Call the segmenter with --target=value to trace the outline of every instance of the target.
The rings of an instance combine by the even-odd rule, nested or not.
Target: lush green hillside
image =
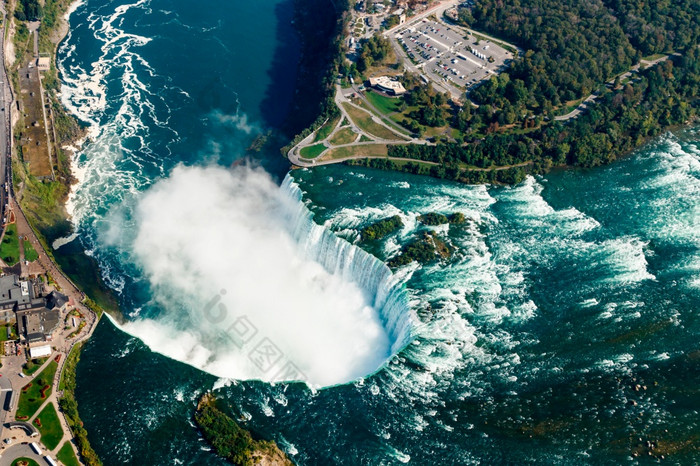
[[[213,447],[219,455],[240,466],[251,466],[255,464],[265,464],[285,466],[293,464],[277,446],[273,441],[257,441],[253,439],[249,432],[241,428],[232,418],[216,407],[216,401],[213,395],[205,394],[199,402],[195,416],[195,420],[205,438]]]

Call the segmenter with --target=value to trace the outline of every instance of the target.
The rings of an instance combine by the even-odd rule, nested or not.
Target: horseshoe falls
[[[199,395],[214,388],[244,426],[264,438],[274,439],[297,464],[637,464],[631,453],[641,442],[654,441],[679,464],[696,463],[700,426],[697,404],[700,384],[700,131],[692,129],[667,134],[614,165],[583,171],[560,171],[510,187],[468,186],[410,175],[341,166],[288,172],[277,150],[262,151],[247,167],[237,163],[256,136],[281,125],[291,109],[299,45],[292,27],[293,3],[287,0],[204,4],[173,0],[86,0],[70,15],[71,30],[58,52],[63,103],[89,127],[91,138],[73,160],[79,179],[69,201],[75,235],[61,240],[57,255],[83,249],[97,262],[102,280],[114,292],[124,318],[116,326],[104,319],[84,349],[78,367],[76,396],[91,443],[105,464],[226,464],[211,451],[191,422]],[[391,270],[384,264],[417,234],[430,230],[454,251],[449,259]],[[360,242],[361,228],[398,214],[404,227],[373,245]],[[464,224],[425,227],[417,217],[430,212],[465,215]]]

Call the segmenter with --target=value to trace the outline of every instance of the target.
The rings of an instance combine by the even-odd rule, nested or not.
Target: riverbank
[[[219,455],[237,465],[246,466],[290,466],[294,464],[277,445],[274,441],[254,440],[249,432],[239,427],[236,421],[217,407],[216,397],[211,393],[206,393],[199,399],[194,419],[204,437]]]
[[[44,144],[50,164],[50,176],[36,176],[22,149],[26,142],[22,135],[28,127],[27,116],[13,111],[15,128],[10,148],[12,189],[10,193],[16,196],[9,203],[27,239],[37,249],[38,263],[55,282],[59,289],[75,303],[76,310],[86,318],[86,325],[80,327],[67,348],[59,348],[57,375],[54,383],[59,397],[58,402],[64,416],[66,433],[72,437],[78,447],[78,454],[84,464],[93,465],[101,464],[90,445],[77,412],[77,405],[73,394],[75,387],[75,370],[81,346],[92,334],[103,311],[101,305],[86,296],[82,290],[87,290],[94,296],[95,287],[86,286],[84,281],[74,275],[69,278],[50,244],[56,237],[66,234],[72,228],[65,204],[75,179],[71,169],[71,158],[74,154],[66,151],[66,147],[75,147],[85,137],[85,130],[77,120],[66,112],[59,100],[60,85],[56,63],[56,50],[69,31],[68,15],[77,3],[61,0],[46,0],[37,30],[25,38],[16,35],[29,29],[19,13],[9,16],[11,26],[5,40],[11,44],[14,56],[4,64],[11,73],[15,96],[22,95],[19,76],[20,69],[30,70],[38,81],[43,108],[43,121],[46,128]],[[41,57],[49,57],[49,68],[37,71]],[[109,299],[104,300],[101,292],[95,297],[108,305]],[[11,14],[19,6],[10,1]],[[12,109],[24,107],[18,102],[12,104]]]
[[[626,44],[625,53],[629,60],[615,65],[611,72],[595,71],[605,79],[599,83],[588,80],[582,85],[572,75],[555,76],[561,85],[547,88],[538,72],[524,73],[523,69],[531,65],[533,53],[547,55],[544,45],[521,43],[523,50],[514,58],[482,81],[471,85],[459,97],[444,95],[429,76],[432,71],[413,66],[416,59],[405,57],[407,36],[402,35],[427,21],[418,15],[408,19],[400,31],[379,29],[371,38],[356,38],[357,29],[345,28],[341,33],[341,46],[334,65],[339,73],[337,89],[328,89],[324,99],[335,98],[335,110],[343,113],[339,121],[334,112],[324,111],[315,123],[297,136],[284,150],[292,165],[308,167],[339,163],[424,175],[471,184],[518,184],[529,174],[544,174],[557,167],[590,167],[609,163],[631,153],[662,133],[682,125],[690,125],[698,116],[697,80],[698,48],[675,44],[676,51],[665,49],[657,56],[643,58],[617,30],[609,33]],[[359,85],[380,72],[394,76],[408,92],[399,97],[393,97]],[[460,29],[460,26],[485,25],[465,13],[469,8],[460,6],[459,26],[438,16],[429,19],[439,27],[488,40],[470,29]],[[582,36],[612,18],[613,13],[608,12],[588,24],[577,26]],[[423,64],[440,62],[440,40],[433,38],[431,55]],[[376,64],[360,73],[363,57],[371,57]],[[508,34],[509,40],[518,41],[518,34]],[[358,21],[363,17],[354,11],[351,16]],[[570,107],[576,108],[565,116],[560,114]],[[547,66],[556,68],[548,57]],[[591,44],[585,43],[580,46],[587,50]],[[576,92],[569,89],[575,83]]]

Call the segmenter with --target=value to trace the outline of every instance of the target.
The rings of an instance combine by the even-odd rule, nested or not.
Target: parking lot
[[[398,31],[395,37],[403,49],[413,62],[425,73],[428,78],[440,83],[446,83],[466,91],[472,86],[480,81],[498,73],[507,61],[513,58],[513,54],[498,45],[488,40],[480,40],[467,32],[454,27],[427,20],[423,20],[416,24]]]

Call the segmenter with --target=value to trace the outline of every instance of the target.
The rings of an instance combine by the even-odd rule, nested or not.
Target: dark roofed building
[[[21,280],[17,275],[8,275],[0,277],[0,317],[4,317],[7,322],[9,315],[15,314],[19,336],[26,338],[28,342],[44,341],[49,338],[60,322],[60,313],[66,310],[69,299],[64,295],[56,291],[45,294],[43,284],[38,280]]]

